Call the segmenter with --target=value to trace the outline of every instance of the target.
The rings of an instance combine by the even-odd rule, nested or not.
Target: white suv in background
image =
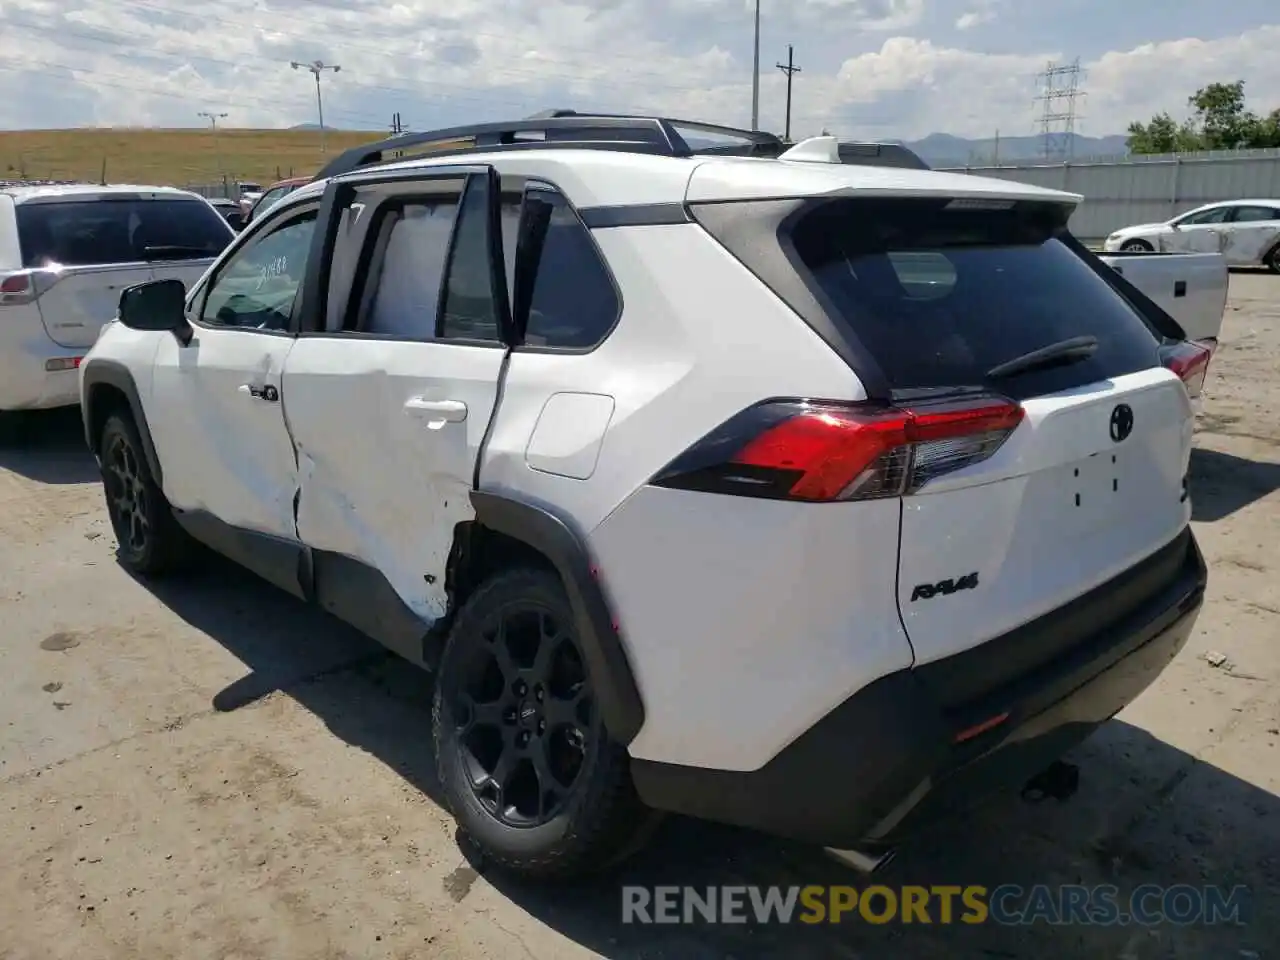
[[[1207,574],[1191,530],[1187,478],[1193,420],[1186,387],[1174,371],[1198,353],[1173,320],[1065,232],[1079,197],[1002,180],[843,163],[833,137],[786,147],[774,136],[657,119],[569,115],[403,137],[351,151],[253,223],[197,284],[161,281],[133,288],[81,367],[83,417],[125,566],[155,576],[182,565],[193,537],[362,629],[408,660],[436,672],[432,731],[441,784],[460,826],[492,862],[529,875],[566,876],[616,862],[663,810],[706,817],[877,858],[952,804],[1032,777],[1142,692],[1184,646],[1201,607]],[[474,146],[389,163],[384,154],[460,137]]]
[[[122,290],[145,280],[171,278],[193,284],[235,236],[235,232],[209,204],[195,194],[166,187],[58,184],[0,185],[0,417],[11,421],[15,412],[78,404],[79,398],[76,368],[104,325],[113,317]]]

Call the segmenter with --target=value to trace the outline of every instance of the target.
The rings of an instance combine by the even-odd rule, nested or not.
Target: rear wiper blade
[[[988,378],[997,379],[1009,377],[1026,372],[1059,364],[1075,362],[1090,357],[1097,351],[1099,344],[1097,337],[1089,335],[1066,339],[1029,352],[996,365],[986,372]]]

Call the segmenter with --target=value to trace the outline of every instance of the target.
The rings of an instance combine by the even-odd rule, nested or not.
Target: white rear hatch
[[[57,345],[85,349],[94,343],[102,326],[114,316],[122,289],[151,279],[174,277],[192,284],[236,234],[211,206],[197,197],[174,193],[115,192],[55,193],[23,197],[15,206],[23,269],[30,271],[31,286],[46,333]]]
[[[900,544],[867,544],[867,550],[898,550],[898,605],[918,665],[970,649],[1067,604],[1168,544],[1190,523],[1185,484],[1193,425],[1187,388],[1173,369],[1188,370],[1187,346],[1170,344],[1108,284],[1109,268],[1085,262],[1062,232],[1072,205],[1060,200],[954,202],[946,197],[857,199],[857,195],[814,202],[789,218],[787,259],[805,285],[800,292],[764,256],[754,264],[758,275],[782,278],[778,289],[804,315],[806,293],[822,305],[822,317],[810,323],[849,356],[874,403],[821,405],[808,414],[810,425],[789,425],[739,455],[738,463],[806,470],[792,492],[848,500],[901,497]],[[747,261],[758,254],[730,237],[726,244]]]

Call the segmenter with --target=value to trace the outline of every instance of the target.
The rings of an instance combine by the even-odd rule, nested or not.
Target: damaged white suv
[[[353,624],[435,675],[434,742],[445,795],[462,828],[492,861],[528,875],[563,876],[609,865],[634,847],[656,811],[676,811],[877,857],[952,804],[1031,777],[1139,694],[1183,647],[1201,608],[1207,573],[1189,526],[1190,404],[1178,371],[1197,370],[1201,352],[1159,308],[1074,240],[1064,227],[1079,197],[1015,183],[841,159],[830,137],[788,147],[769,135],[654,119],[571,115],[402,137],[349,152],[250,226],[191,290],[170,279],[131,288],[80,369],[85,432],[99,460],[122,563],[144,576],[174,570],[196,539]],[[448,150],[392,161],[382,154],[444,142]]]

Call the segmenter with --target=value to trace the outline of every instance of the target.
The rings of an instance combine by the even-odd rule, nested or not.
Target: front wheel
[[[1149,253],[1154,251],[1153,246],[1145,240],[1127,240],[1120,248],[1122,252],[1141,253]]]
[[[108,514],[117,541],[119,561],[131,572],[146,576],[159,576],[183,567],[192,550],[192,543],[173,515],[171,507],[151,473],[137,429],[130,417],[113,413],[104,425],[99,444],[99,457]]]
[[[503,572],[483,584],[461,608],[441,658],[433,705],[433,730],[439,776],[446,800],[462,831],[486,859],[514,873],[544,879],[567,879],[607,868],[632,852],[656,820],[635,795],[625,748],[610,740],[601,720],[568,601],[558,577],[547,571],[525,568]]]

